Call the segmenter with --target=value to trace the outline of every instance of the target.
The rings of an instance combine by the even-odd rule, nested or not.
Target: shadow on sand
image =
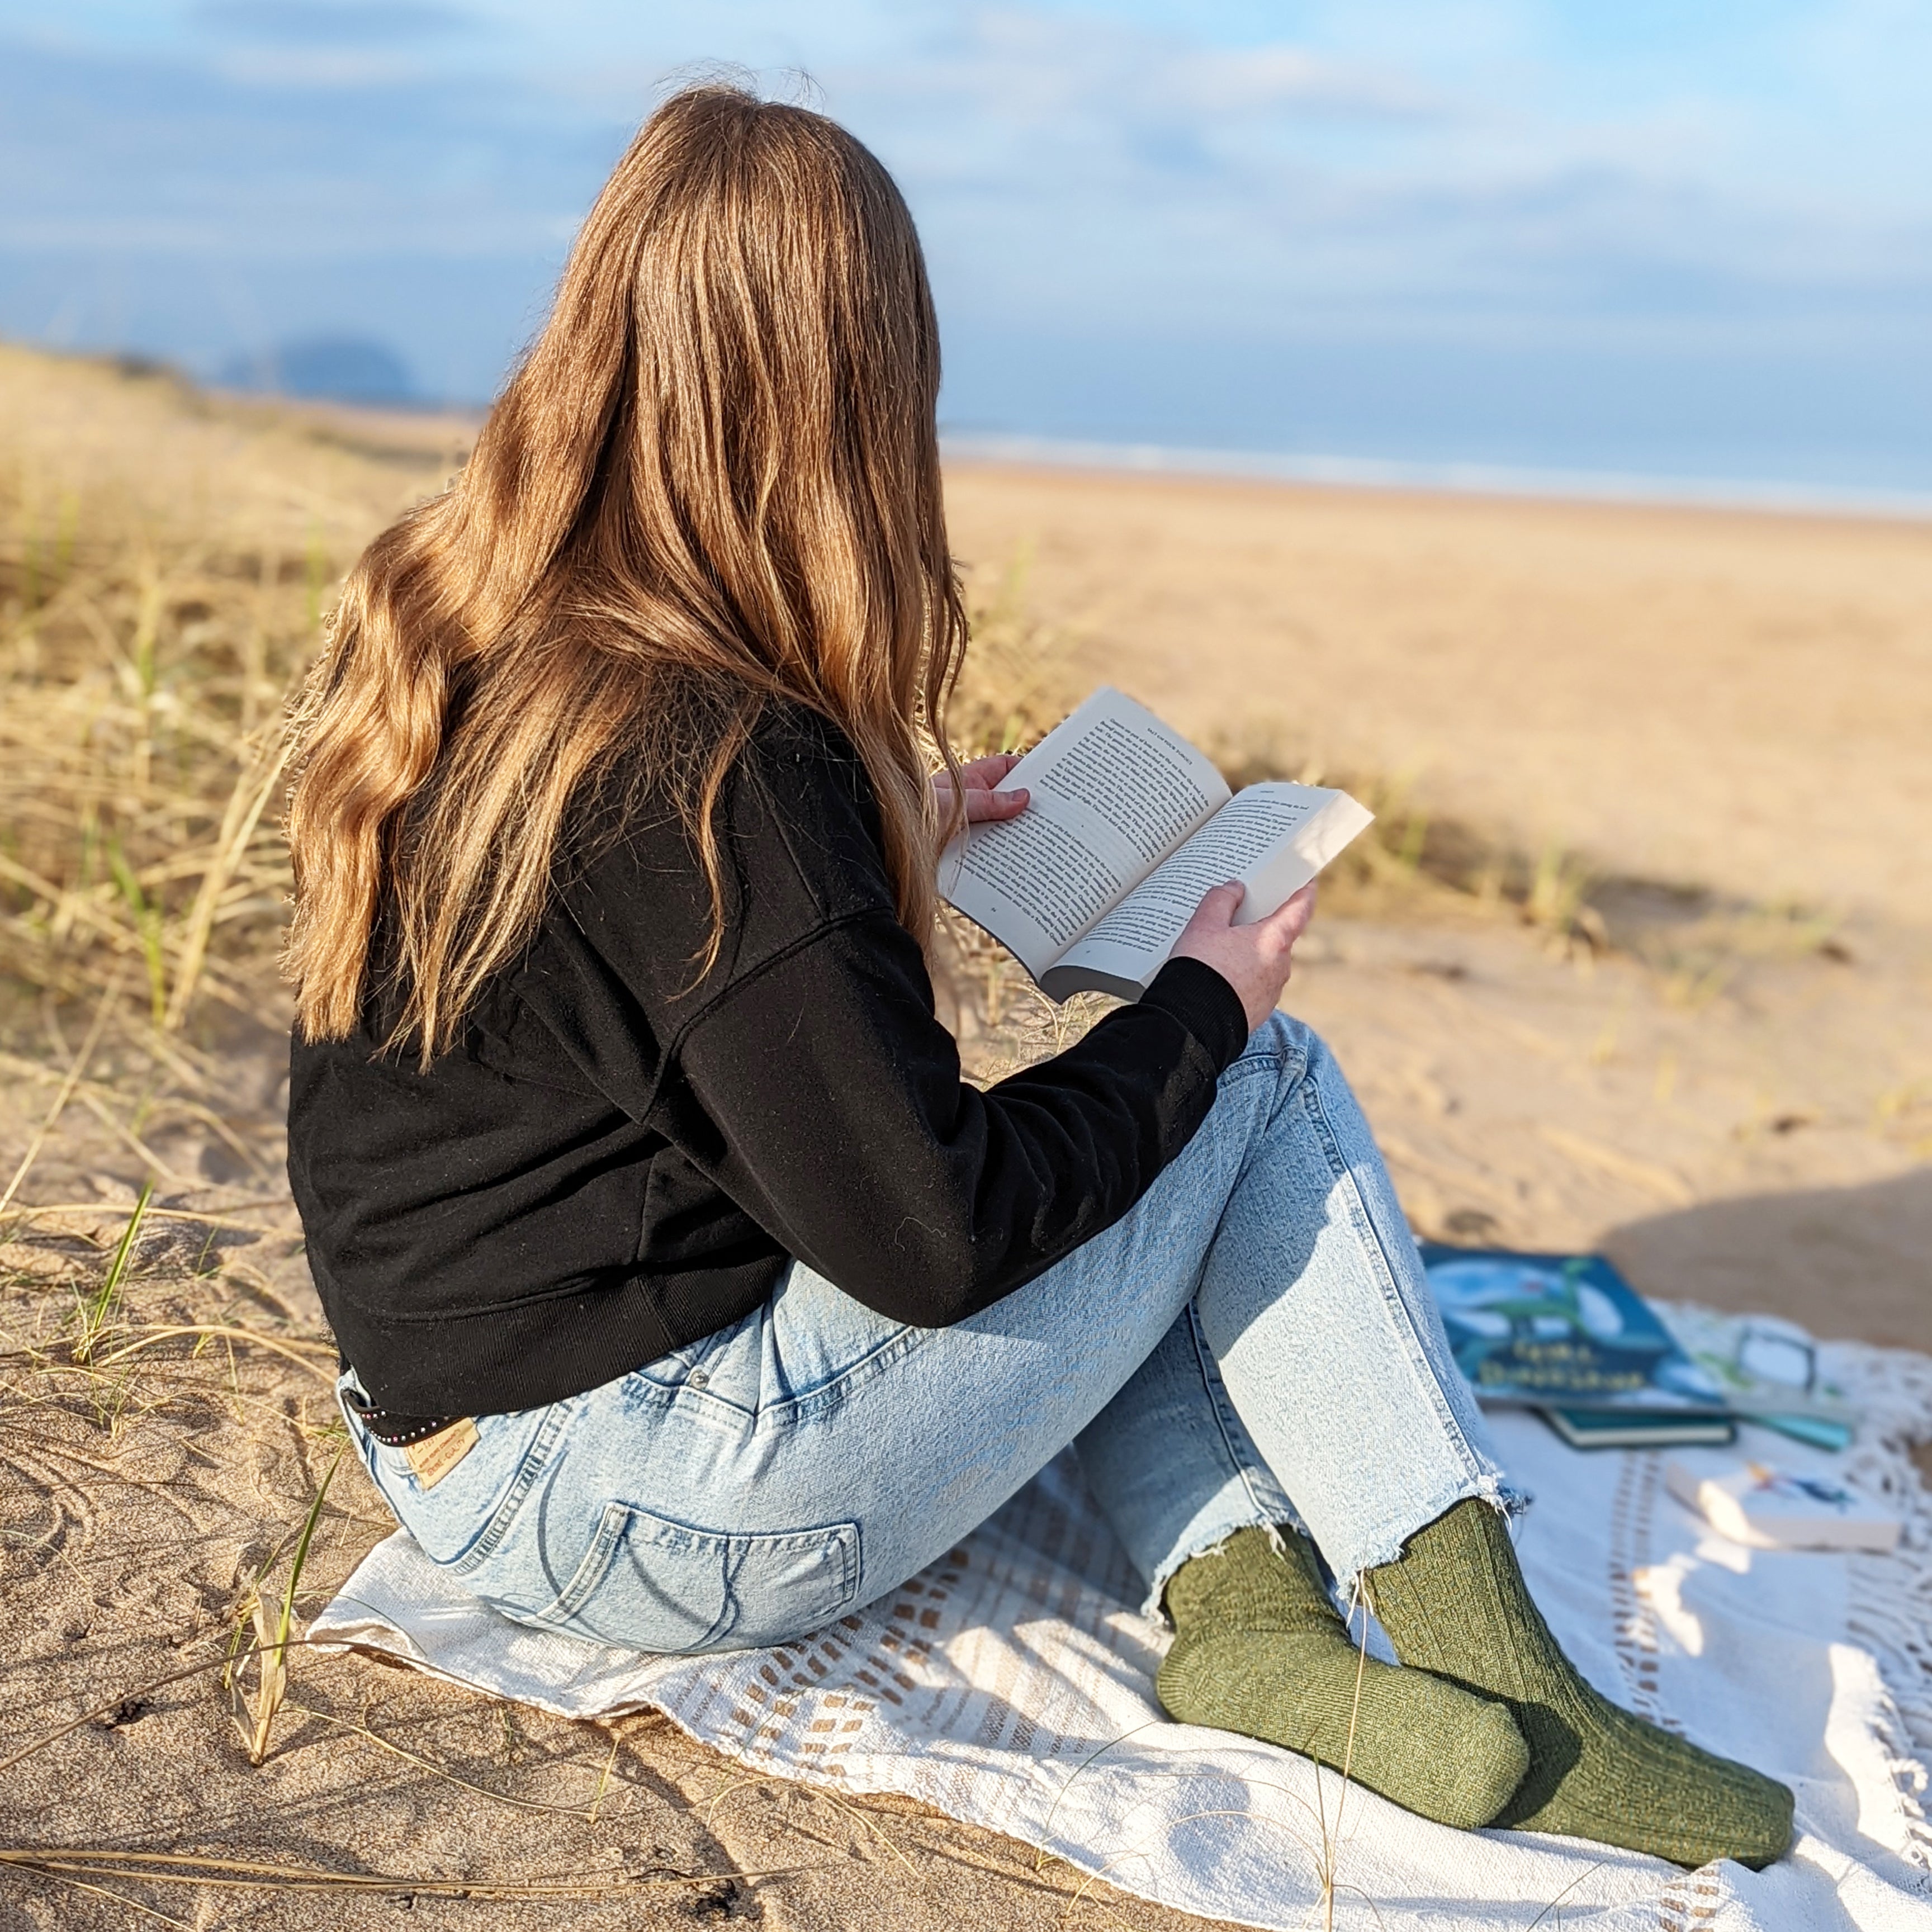
[[[1724,1199],[1632,1222],[1612,1232],[1603,1245],[1612,1260],[1643,1292],[1663,1298],[1695,1301],[1727,1311],[1774,1314],[1798,1322],[1822,1339],[1850,1339],[1932,1352],[1932,1168],[1921,1168],[1880,1183]]]

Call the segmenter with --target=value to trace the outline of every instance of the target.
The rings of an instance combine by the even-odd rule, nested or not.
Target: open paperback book
[[[1249,924],[1276,910],[1371,822],[1372,814],[1341,790],[1287,782],[1258,783],[1234,795],[1210,760],[1144,707],[1112,688],[1102,688],[1041,741],[1002,782],[1001,790],[1027,788],[1031,802],[1017,818],[974,825],[950,842],[940,863],[939,888],[950,904],[1005,944],[1052,999],[1092,989],[1133,1001],[1146,990],[1208,890],[1234,879],[1247,889],[1234,922]]]

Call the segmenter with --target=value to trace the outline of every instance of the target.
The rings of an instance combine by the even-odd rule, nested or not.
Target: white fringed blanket
[[[1394,1932],[1454,1927],[1589,1926],[1597,1932],[1850,1928],[1932,1932],[1932,1833],[1920,1808],[1932,1736],[1932,1508],[1904,1446],[1932,1432],[1932,1358],[1847,1345],[1821,1348],[1821,1365],[1869,1416],[1858,1446],[1834,1457],[1750,1430],[1740,1446],[1790,1468],[1825,1469],[1886,1500],[1907,1522],[1898,1554],[1850,1558],[1747,1552],[1706,1532],[1665,1492],[1661,1454],[1570,1451],[1531,1418],[1496,1418],[1504,1458],[1538,1496],[1519,1546],[1527,1575],[1558,1636],[1594,1683],[1625,1706],[1790,1784],[1802,1836],[1792,1856],[1762,1874],[1726,1863],[1691,1874],[1638,1856],[1527,1833],[1460,1833],[1424,1822],[1285,1751],[1165,1720],[1152,1692],[1163,1635],[1132,1609],[1141,1590],[1066,1456],[948,1558],[893,1594],[795,1646],[692,1660],[650,1659],[519,1628],[458,1594],[400,1532],[370,1553],[310,1635],[373,1648],[482,1690],[577,1718],[655,1706],[698,1738],[758,1769],[857,1791],[897,1792],[1042,1848],[1124,1889],[1174,1908],[1282,1931],[1308,1924],[1330,1886],[1336,1924]]]

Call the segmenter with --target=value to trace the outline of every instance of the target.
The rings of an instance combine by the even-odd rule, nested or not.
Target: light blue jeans
[[[1157,1606],[1172,1570],[1242,1527],[1292,1522],[1312,1536],[1338,1580],[1396,1556],[1410,1534],[1464,1497],[1516,1506],[1450,1352],[1392,1186],[1358,1105],[1332,1056],[1306,1027],[1276,1014],[1225,1073],[1207,1122],[1132,1213],[1022,1288],[957,1326],[924,1330],[890,1322],[796,1263],[766,1304],[735,1324],[591,1391],[538,1410],[477,1417],[478,1444],[430,1489],[421,1486],[402,1451],[377,1444],[349,1417],[370,1474],[404,1526],[467,1590],[517,1620],[653,1652],[694,1652],[788,1642],[892,1589],[953,1546],[1069,1444]]]

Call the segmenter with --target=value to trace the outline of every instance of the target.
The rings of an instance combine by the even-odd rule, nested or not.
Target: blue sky
[[[733,62],[845,119],[897,173],[922,224],[946,332],[948,420],[965,428],[1194,445],[1926,488],[1932,478],[1932,5],[1892,0],[1040,0],[993,6],[897,0],[0,0],[0,332],[35,339],[160,352],[202,371],[297,336],[350,334],[390,344],[427,394],[483,398],[541,317],[563,250],[605,170],[670,76],[704,62]]]

